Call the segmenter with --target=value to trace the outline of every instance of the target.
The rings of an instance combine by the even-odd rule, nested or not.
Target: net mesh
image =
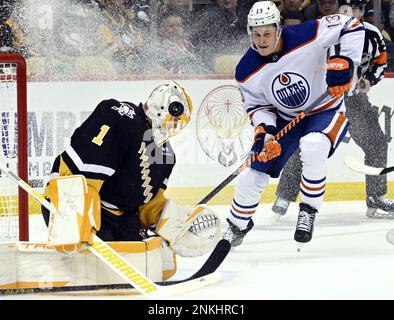
[[[17,64],[11,63],[4,63],[0,62],[0,111],[1,121],[0,125],[1,137],[0,161],[8,165],[13,172],[17,172],[18,163],[17,150],[17,69]],[[18,204],[18,190],[17,185],[10,180],[4,173],[1,173],[0,180],[0,241],[15,241],[19,239]]]

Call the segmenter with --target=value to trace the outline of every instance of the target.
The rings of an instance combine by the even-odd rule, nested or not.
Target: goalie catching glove
[[[98,192],[93,188],[87,185],[85,177],[81,175],[74,175],[72,176],[62,176],[51,179],[47,189],[46,196],[50,198],[53,208],[50,213],[48,229],[48,246],[55,247],[59,252],[70,253],[80,250],[83,243],[93,244],[92,235],[101,228],[101,218],[100,197]]]
[[[221,226],[219,217],[208,205],[199,205],[194,208],[186,208],[171,200],[167,200],[156,227],[156,233],[164,239],[174,251],[178,255],[186,257],[191,257],[203,255],[211,249],[221,237]]]

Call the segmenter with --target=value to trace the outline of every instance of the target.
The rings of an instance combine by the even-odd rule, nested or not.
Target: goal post
[[[1,140],[0,161],[8,166],[17,173],[23,180],[28,181],[28,156],[27,103],[27,87],[26,64],[25,60],[22,55],[15,53],[0,53],[0,116],[1,120],[0,127]],[[14,184],[3,174],[1,174],[0,183],[0,241],[28,241],[28,196],[26,192],[20,188],[14,187]]]

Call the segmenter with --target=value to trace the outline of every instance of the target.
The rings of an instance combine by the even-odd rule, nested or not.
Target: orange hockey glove
[[[266,162],[281,155],[281,146],[279,142],[274,140],[274,135],[276,128],[272,126],[268,126],[261,124],[256,127],[255,132],[254,140],[255,140],[254,144],[252,148],[253,154],[252,160],[254,161],[256,160],[262,162]]]
[[[326,81],[328,85],[328,89],[331,94],[337,97],[341,96],[350,89],[352,85],[351,74],[353,70],[353,63],[351,59],[345,56],[339,55],[335,55],[329,58],[327,68]]]

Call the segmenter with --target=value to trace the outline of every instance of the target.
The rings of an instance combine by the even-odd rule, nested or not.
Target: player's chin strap
[[[275,44],[274,49],[276,49],[278,44],[281,37],[282,29],[282,27],[278,26],[277,34],[276,39],[276,40]]]

